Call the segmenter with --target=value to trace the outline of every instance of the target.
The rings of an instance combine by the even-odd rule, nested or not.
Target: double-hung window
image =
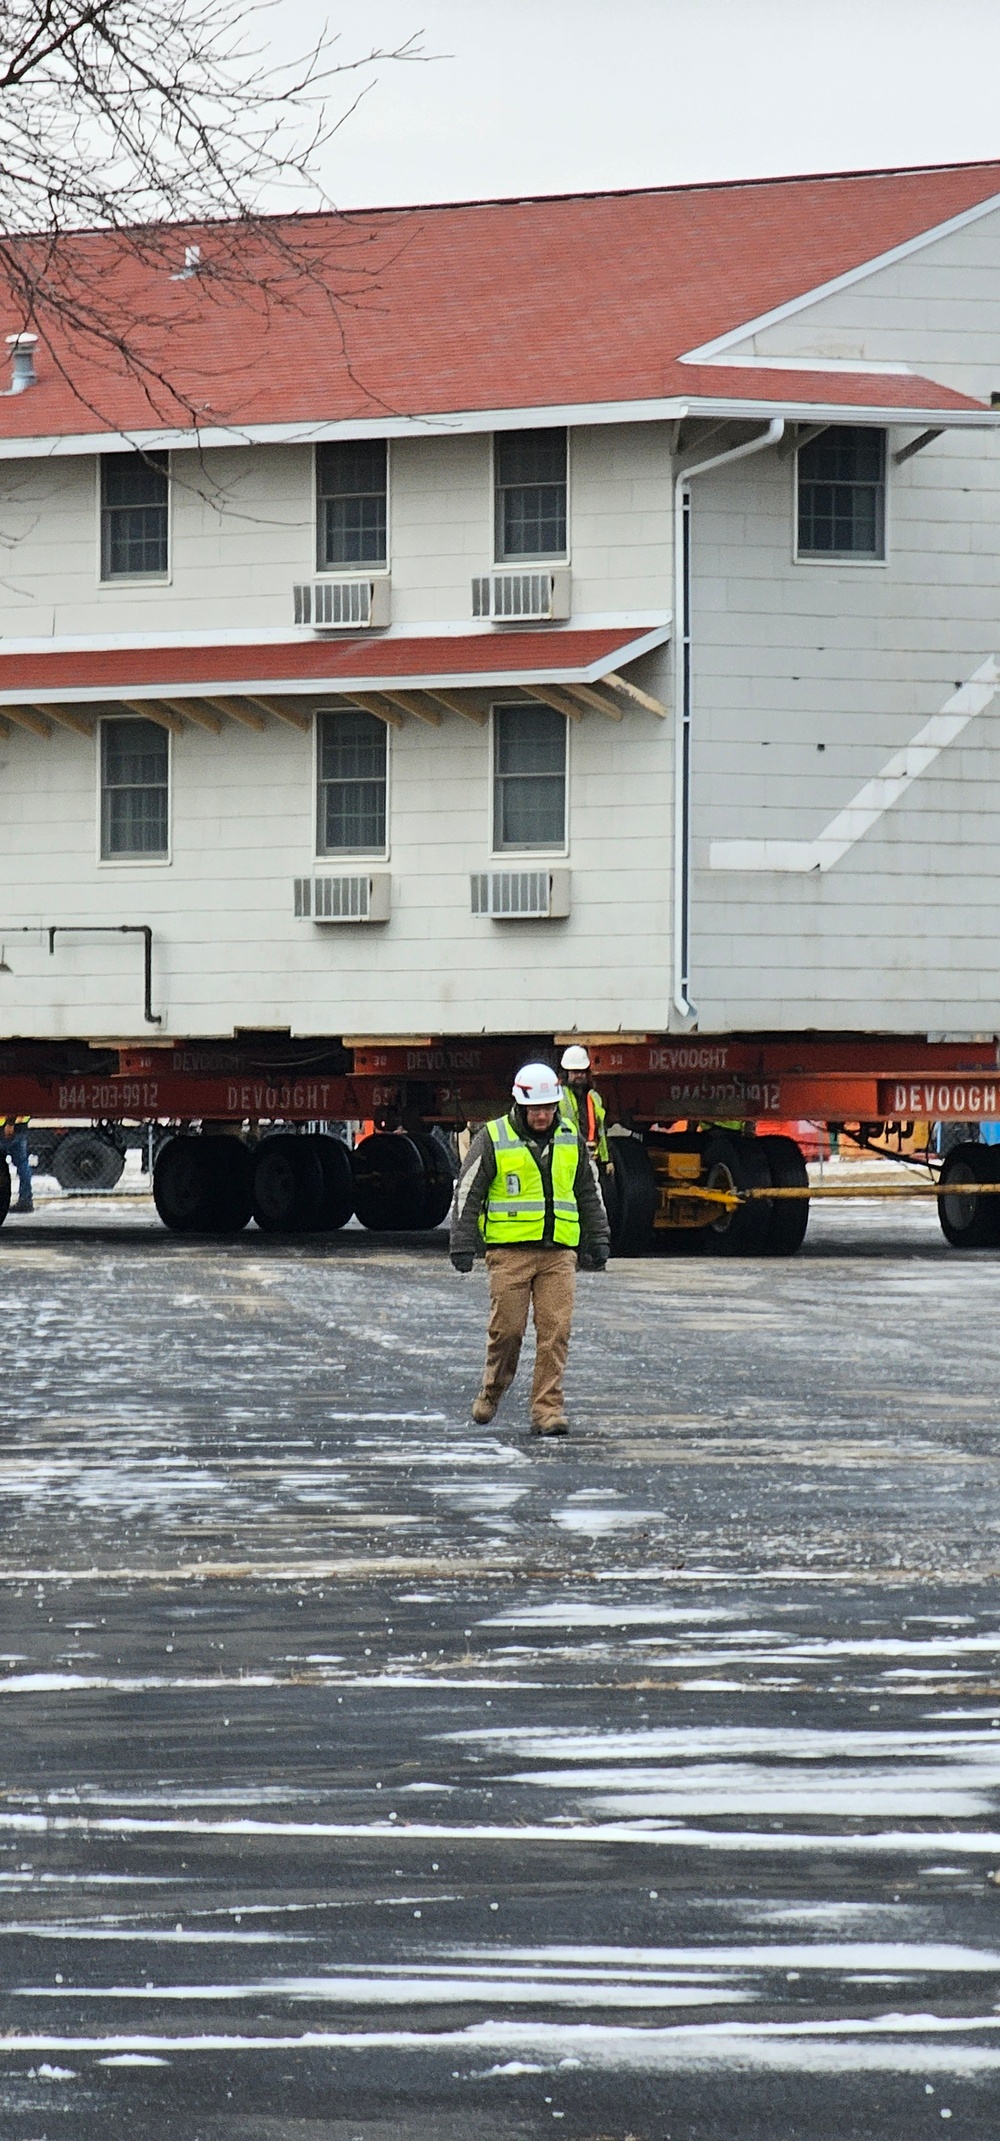
[[[494,444],[496,557],[498,562],[565,557],[567,546],[567,432],[563,427],[495,434]]]
[[[567,722],[562,714],[535,703],[498,706],[494,711],[493,839],[495,851],[541,848],[563,849],[566,836],[566,784]]]
[[[167,454],[127,452],[106,455],[101,458],[101,578],[106,581],[118,578],[165,577],[168,570],[169,479]]]
[[[387,726],[376,717],[355,707],[323,713],[318,716],[318,807],[317,854],[384,853],[386,846],[387,804]]]
[[[797,458],[798,495],[797,514],[797,556],[882,560],[885,555],[886,435],[882,429],[856,426],[832,426],[800,449]]]
[[[387,560],[387,450],[385,440],[325,443],[317,448],[317,564],[319,571],[365,567],[384,568]]]
[[[169,802],[169,739],[165,728],[142,718],[112,718],[101,722],[101,855],[104,860],[165,858],[168,852]]]

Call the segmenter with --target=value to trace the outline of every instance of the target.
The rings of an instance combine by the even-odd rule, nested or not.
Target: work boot
[[[14,1206],[13,1209],[16,1214],[31,1214],[34,1210],[34,1206],[32,1201],[19,1200]]]
[[[497,1404],[481,1391],[471,1404],[471,1418],[478,1424],[488,1424],[494,1419],[497,1408]]]
[[[536,1419],[532,1419],[531,1428],[532,1434],[539,1436],[563,1436],[569,1432],[569,1421],[561,1415],[544,1421]]]

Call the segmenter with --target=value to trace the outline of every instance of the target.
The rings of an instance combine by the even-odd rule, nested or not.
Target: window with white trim
[[[348,706],[318,715],[318,799],[317,854],[324,855],[359,853],[384,853],[386,846],[387,812],[387,724],[359,708]]]
[[[567,720],[561,713],[534,702],[495,707],[493,721],[493,835],[495,852],[564,847],[566,835]]]
[[[799,449],[797,456],[797,552],[800,557],[861,558],[883,560],[885,553],[886,436],[883,429],[858,426],[832,426]]]
[[[101,578],[106,581],[118,578],[165,577],[168,571],[169,501],[168,455],[161,452],[150,453],[126,452],[101,456]]]
[[[363,567],[384,568],[387,558],[387,449],[385,440],[337,441],[317,446],[317,565],[319,570]]]
[[[113,718],[101,721],[101,859],[140,859],[165,858],[169,844],[169,738],[166,730],[158,724],[141,718]]]
[[[494,449],[496,559],[503,562],[566,556],[567,545],[567,433],[564,427],[495,434]]]

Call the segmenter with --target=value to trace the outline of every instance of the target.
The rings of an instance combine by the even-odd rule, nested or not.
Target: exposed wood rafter
[[[600,679],[601,683],[623,693],[637,704],[661,718],[669,718],[669,709],[656,698],[616,672],[608,672]]]
[[[402,729],[404,725],[404,715],[400,710],[376,693],[362,692],[350,692],[349,702],[374,715],[393,728]]]
[[[165,728],[172,734],[181,734],[183,723],[180,717],[166,702],[158,700],[123,700],[119,702],[121,706]]]
[[[179,716],[216,735],[222,734],[223,724],[221,717],[212,711],[202,702],[196,699],[186,699],[182,701],[176,700],[159,701],[160,706],[164,705]]]
[[[7,721],[25,729],[43,739],[48,739],[52,733],[49,722],[29,707],[4,706],[2,710],[3,716]]]
[[[265,732],[267,724],[265,716],[256,708],[237,698],[211,696],[206,698],[205,703],[235,721],[255,731]]]
[[[428,700],[427,695],[419,691],[398,691],[394,689],[384,688],[381,695],[393,705],[434,727],[441,726],[442,715]]]
[[[917,437],[893,453],[892,458],[894,464],[900,466],[942,436],[944,427],[930,427],[921,432]]]
[[[60,705],[46,704],[35,704],[34,711],[58,727],[63,727],[85,738],[91,738],[94,730],[94,718],[85,715],[71,708]]]
[[[527,694],[573,721],[580,722],[583,717],[583,708],[568,696],[567,692],[555,686],[544,686],[534,683],[525,686]]]
[[[568,688],[584,708],[592,708],[611,720],[618,722],[623,721],[624,709],[615,702],[611,695],[603,695],[591,686],[583,684],[575,684]]]
[[[250,694],[243,694],[245,704],[290,725],[304,733],[309,731],[312,723],[311,713],[307,713],[287,700],[277,700]]]
[[[441,706],[445,710],[456,714],[480,727],[485,725],[488,717],[485,710],[457,692],[453,692],[440,687],[436,687],[426,693],[427,698]]]

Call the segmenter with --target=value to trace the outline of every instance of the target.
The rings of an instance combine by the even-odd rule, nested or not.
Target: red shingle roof
[[[343,343],[321,292],[305,281],[293,309],[241,302],[206,276],[172,282],[166,268],[115,265],[117,240],[93,236],[65,241],[85,254],[88,282],[99,272],[145,322],[141,335],[152,361],[164,362],[205,425],[306,423],[582,405],[700,395],[882,407],[976,406],[919,380],[880,375],[771,373],[681,364],[681,355],[1000,194],[1000,162],[918,170],[369,212],[299,219],[295,228],[328,263],[332,287],[348,294],[340,309]],[[191,422],[190,412],[163,399],[155,413],[139,378],[102,369],[78,347],[58,352],[68,378],[45,347],[38,354],[39,385],[0,402],[0,437],[48,437]],[[226,241],[225,225],[200,234],[206,264]],[[177,231],[178,266],[190,232]]]
[[[591,681],[663,643],[667,629],[518,630],[502,629],[467,634],[254,645],[171,646],[0,654],[0,704],[85,699],[214,694],[320,692],[324,689],[377,689],[380,682],[410,689],[460,683],[500,685],[534,681]]]

